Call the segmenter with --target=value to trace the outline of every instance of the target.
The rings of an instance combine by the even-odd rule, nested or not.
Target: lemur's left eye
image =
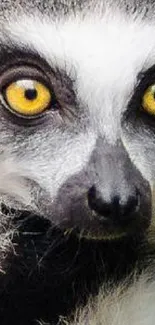
[[[155,115],[155,84],[154,84],[149,87],[148,87],[143,96],[142,101],[142,108],[147,112],[152,115]]]
[[[49,106],[51,102],[52,96],[50,91],[47,86],[40,82],[36,80],[30,79],[20,79],[14,82],[13,82],[7,86],[4,92],[5,98],[7,103],[12,110],[17,113],[21,115],[28,116],[34,116],[41,113],[46,110]]]
[[[42,115],[47,109],[53,109],[55,110],[57,106],[57,102],[53,88],[50,77],[43,71],[37,67],[29,66],[25,66],[19,65],[19,67],[12,67],[5,71],[0,77],[0,98],[4,107],[14,114],[22,118],[29,119],[35,118]]]

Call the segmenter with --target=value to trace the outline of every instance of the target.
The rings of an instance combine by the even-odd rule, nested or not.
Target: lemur
[[[75,322],[75,324],[108,325],[141,324],[144,317],[145,325],[153,325],[155,320],[154,303],[154,278],[153,274],[154,254],[152,199],[155,171],[155,22],[155,2],[150,0],[100,0],[43,0],[0,0],[0,191],[1,203],[0,242],[0,325],[58,324],[62,322]],[[77,311],[77,307],[81,308],[86,305],[83,312]]]

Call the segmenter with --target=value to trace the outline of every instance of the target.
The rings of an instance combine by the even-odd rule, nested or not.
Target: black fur
[[[139,236],[136,238],[126,238],[115,241],[100,242],[80,240],[73,234],[66,236],[58,229],[52,226],[49,221],[39,216],[33,215],[28,212],[9,213],[3,206],[3,216],[1,219],[1,236],[6,233],[11,229],[13,229],[10,248],[5,254],[1,254],[2,271],[0,275],[0,325],[7,325],[13,324],[20,325],[29,325],[38,324],[36,320],[43,320],[51,324],[57,324],[60,315],[65,316],[72,312],[77,304],[85,303],[90,294],[96,294],[100,285],[104,280],[117,282],[132,271],[137,264],[139,271],[147,265],[147,258],[149,245],[144,235]]]

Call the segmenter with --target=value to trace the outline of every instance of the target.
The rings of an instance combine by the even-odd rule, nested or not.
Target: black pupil
[[[29,100],[35,100],[37,97],[38,96],[37,91],[36,89],[27,89],[26,91],[25,89],[25,94],[24,94],[26,99]]]

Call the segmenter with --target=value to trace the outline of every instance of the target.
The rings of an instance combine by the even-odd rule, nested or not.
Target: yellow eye
[[[146,90],[142,99],[142,105],[143,109],[149,113],[150,114],[155,115],[155,84],[151,86]]]
[[[38,81],[31,79],[22,79],[17,81],[10,84],[5,90],[5,94],[6,100],[11,109],[17,113],[27,116],[34,116],[41,113],[47,109],[52,99],[52,96],[49,89],[42,83]]]

